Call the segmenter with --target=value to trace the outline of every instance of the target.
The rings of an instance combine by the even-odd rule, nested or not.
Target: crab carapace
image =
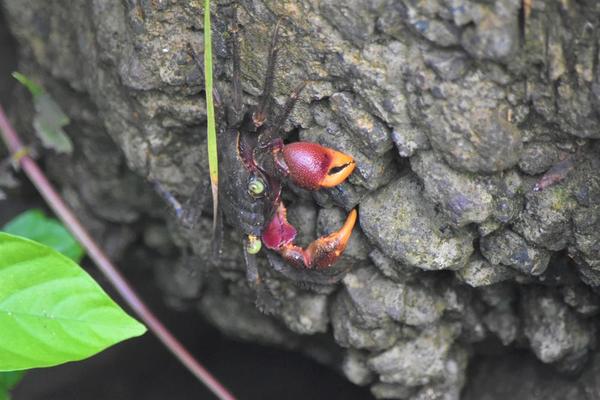
[[[262,92],[257,105],[244,110],[242,102],[239,44],[238,39],[237,10],[234,6],[233,26],[231,30],[233,64],[232,101],[225,111],[221,98],[217,95],[217,113],[220,119],[218,137],[220,159],[219,202],[226,221],[244,235],[248,279],[257,283],[259,279],[255,256],[263,246],[279,255],[287,263],[300,270],[324,270],[332,266],[344,251],[357,218],[357,210],[352,210],[340,230],[315,240],[305,249],[294,244],[296,229],[287,221],[286,210],[281,197],[282,187],[287,182],[292,182],[299,187],[309,190],[333,187],[343,182],[355,169],[353,157],[312,142],[296,142],[285,144],[281,136],[285,123],[306,83],[299,84],[288,97],[281,112],[274,116],[271,111],[271,97],[277,60],[279,21],[273,32],[269,50],[266,74]]]

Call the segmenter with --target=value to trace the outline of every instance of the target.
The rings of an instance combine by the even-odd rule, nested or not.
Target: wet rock
[[[391,133],[391,137],[398,151],[398,154],[402,157],[411,157],[416,151],[429,149],[430,147],[427,137],[420,129],[411,125],[409,126],[395,127]]]
[[[475,343],[484,339],[486,334],[485,327],[481,319],[481,312],[483,309],[483,305],[479,299],[474,296],[474,292],[468,287],[459,284],[454,280],[447,279],[443,281],[434,283],[435,289],[443,298],[445,303],[446,311],[444,315],[446,321],[460,322],[461,327],[460,338],[461,342]]]
[[[515,341],[518,337],[520,333],[520,320],[513,311],[509,309],[505,310],[499,309],[494,309],[487,313],[483,319],[486,326],[490,331],[498,337],[504,346],[507,346]]]
[[[559,156],[560,154],[556,146],[548,142],[533,142],[525,145],[518,165],[521,170],[527,174],[532,175],[537,175],[546,171],[559,161]]]
[[[440,325],[424,331],[415,339],[398,343],[390,349],[369,359],[368,363],[369,367],[379,374],[382,382],[387,383],[396,383],[411,387],[427,384],[436,379],[441,379],[444,374],[449,352],[457,331],[452,326]]]
[[[572,219],[575,242],[575,246],[570,247],[569,251],[581,257],[585,263],[594,270],[600,271],[600,206],[593,206],[588,208],[580,208],[575,211]]]
[[[480,246],[482,255],[492,264],[501,264],[506,266],[510,266],[525,274],[532,275],[540,275],[547,269],[550,258],[550,253],[546,250],[529,245],[523,238],[514,232],[508,229],[495,232],[481,239]]]
[[[171,263],[164,265],[158,270],[156,280],[163,291],[167,294],[169,305],[177,309],[184,309],[200,297],[205,278],[202,273],[198,270],[198,264],[201,260],[197,257],[189,256],[185,256],[180,258],[176,264]]]
[[[353,350],[348,350],[345,355],[342,364],[342,370],[347,378],[353,383],[357,385],[363,386],[373,381],[374,375],[372,371],[368,368],[366,355],[361,352]]]
[[[566,247],[572,235],[570,231],[571,229],[570,218],[572,210],[576,207],[576,201],[571,195],[569,190],[560,185],[556,185],[540,192],[527,192],[525,208],[513,226],[513,230],[523,236],[526,240],[539,246],[551,250],[560,250]]]
[[[207,319],[221,330],[230,336],[267,344],[275,344],[287,346],[292,345],[294,341],[293,337],[279,324],[258,310],[256,308],[252,302],[245,302],[241,299],[234,296],[224,297],[218,293],[221,286],[218,282],[213,281],[209,287],[211,288],[203,297],[199,305],[200,308]]]
[[[505,170],[517,164],[522,148],[522,136],[517,127],[510,121],[508,104],[504,101],[505,95],[504,90],[497,83],[484,79],[480,73],[468,73],[461,81],[438,83],[419,68],[408,76],[407,87],[408,92],[418,92],[421,96],[409,97],[409,110],[422,124],[433,148],[438,151],[452,168],[463,171],[489,173]],[[434,92],[444,93],[445,95],[436,97]]]
[[[485,286],[508,280],[514,277],[515,271],[503,265],[498,264],[494,265],[490,264],[487,260],[477,256],[473,256],[466,266],[456,272],[457,276],[464,282],[473,287]]]
[[[448,400],[461,400],[461,392],[466,379],[467,352],[456,345],[451,351],[445,366],[446,370],[442,381],[433,383],[422,388],[410,400],[427,400],[431,399]]]
[[[380,155],[385,153],[392,148],[392,142],[388,128],[384,124],[362,109],[351,94],[347,92],[339,92],[332,95],[329,100],[332,110],[339,118],[346,129],[350,130],[356,140],[362,147],[362,152],[373,153]]]
[[[441,207],[444,212],[455,225],[464,226],[470,223],[480,223],[484,221],[491,215],[494,205],[492,196],[481,181],[471,175],[454,171],[446,165],[435,152],[420,152],[419,154],[411,158],[411,166],[414,172],[423,180],[426,196]]]
[[[398,82],[402,81],[403,67],[409,56],[407,46],[401,41],[392,40],[383,45],[379,43],[369,43],[358,53],[344,52],[340,55],[343,61],[342,69],[346,75],[352,77],[350,83],[354,93],[358,94],[371,105],[374,114],[392,126],[407,126],[413,122],[407,114],[405,93],[398,89]]]
[[[358,46],[359,46],[370,38],[374,29],[374,20],[365,4],[359,0],[352,0],[340,5],[337,1],[327,0],[320,3],[320,9],[324,17],[342,33],[343,37]]]
[[[416,392],[416,388],[408,387],[403,385],[387,383],[379,382],[371,386],[371,392],[375,398],[380,399],[410,399],[412,394]]]
[[[512,0],[502,0],[489,5],[483,4],[473,7],[471,15],[475,26],[466,28],[463,33],[461,39],[461,44],[469,54],[476,58],[485,59],[505,60],[514,53],[519,42],[518,35],[519,31],[518,24],[519,19],[518,15],[521,5],[520,1]]]
[[[449,47],[458,44],[459,39],[458,34],[458,30],[450,24],[444,21],[440,21],[431,19],[427,20],[416,15],[413,17],[408,19],[408,22],[416,32],[420,33],[423,37],[436,44],[443,47]]]
[[[359,268],[346,275],[343,280],[346,290],[356,309],[362,314],[382,320],[387,317],[407,325],[418,326],[431,323],[439,319],[444,310],[444,303],[436,294],[423,287],[416,285],[396,283],[386,279],[373,268]]]
[[[596,315],[600,309],[600,297],[588,287],[584,285],[572,285],[568,286],[561,287],[561,292],[563,301],[577,312],[585,317]]]
[[[289,223],[293,225],[296,228],[297,232],[295,243],[305,248],[315,239],[317,220],[317,210],[312,203],[300,201],[287,206],[287,216]]]
[[[353,185],[347,181],[330,189],[323,189],[312,193],[312,197],[321,207],[329,207],[336,205],[343,207],[347,211],[349,211],[356,206],[367,193],[367,189],[361,186]]]
[[[415,278],[415,277],[421,269],[400,264],[384,254],[379,249],[375,248],[369,253],[369,257],[373,263],[384,276],[393,281],[398,282],[403,282]]]
[[[424,53],[424,64],[433,69],[440,79],[448,81],[451,81],[459,78],[465,74],[470,65],[470,59],[461,51],[441,51],[437,50]]]
[[[521,400],[587,400],[596,397],[598,392],[593,390],[593,383],[587,395],[585,386],[557,372],[551,368],[542,364],[532,356],[519,351],[498,357],[487,357],[478,363],[473,370],[473,379],[469,380],[463,394],[463,400],[502,400],[506,399]],[[590,373],[597,372],[590,369]]]
[[[427,270],[452,269],[458,269],[465,265],[472,251],[471,233],[463,228],[454,230],[448,227],[448,221],[435,212],[433,205],[423,198],[422,188],[412,176],[404,176],[392,182],[381,190],[366,197],[361,206],[360,225],[369,239],[386,253],[401,263]]]
[[[559,299],[557,295],[546,289],[538,287],[532,287],[522,290],[522,297],[521,306],[523,313],[524,332],[536,356],[545,363],[555,363],[567,370],[575,370],[585,362],[587,354],[594,343],[594,334],[595,330],[593,325],[577,316],[578,315]]]
[[[388,317],[382,315],[378,318],[371,315],[365,315],[357,310],[347,293],[342,292],[337,295],[332,303],[330,314],[334,337],[337,343],[343,347],[368,350],[373,351],[380,351],[389,348],[401,337],[405,335],[401,326],[394,322]]]
[[[327,295],[306,293],[302,293],[297,290],[292,290],[288,289],[286,295],[278,296],[278,300],[282,305],[280,314],[285,325],[292,331],[296,333],[305,335],[326,332],[329,323],[328,306],[328,300]]]
[[[493,212],[493,216],[495,220],[503,225],[510,223],[518,217],[523,207],[522,187],[523,183],[519,174],[514,170],[506,171],[499,175],[495,175],[484,179],[489,190],[493,196],[495,201],[495,208]]]

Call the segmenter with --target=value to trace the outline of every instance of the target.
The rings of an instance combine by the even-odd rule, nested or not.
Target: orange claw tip
[[[357,219],[357,212],[354,208],[350,213],[341,229],[325,237],[320,238],[310,244],[306,252],[310,261],[311,266],[317,268],[317,269],[329,267],[334,264],[344,251],[350,238]]]
[[[333,187],[343,182],[353,171],[355,167],[355,163],[352,157],[348,155],[315,143],[305,142],[296,142],[284,146],[283,151],[284,159],[289,171],[289,176],[294,183],[303,188],[310,190],[316,190],[323,187]]]
[[[321,187],[330,188],[338,185],[345,181],[354,170],[356,166],[354,159],[350,156],[334,150],[328,149],[332,154],[332,164],[327,174],[320,184]]]

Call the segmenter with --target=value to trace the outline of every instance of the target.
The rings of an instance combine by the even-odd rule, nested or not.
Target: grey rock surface
[[[396,399],[460,399],[479,399],[600,399],[598,354],[595,349],[600,280],[600,96],[597,46],[600,36],[600,3],[595,1],[359,0],[240,0],[242,83],[245,105],[255,104],[262,89],[270,33],[279,16],[284,16],[273,108],[279,111],[293,88],[306,79],[307,85],[284,130],[287,140],[312,140],[348,153],[356,159],[357,171],[341,186],[313,193],[289,186],[283,194],[302,246],[337,229],[350,209],[358,206],[359,222],[339,269],[332,272],[298,271],[260,256],[257,264],[265,285],[258,291],[246,281],[241,239],[235,226],[225,230],[223,256],[212,258],[211,209],[206,170],[204,76],[193,56],[203,54],[201,1],[92,0],[87,2],[51,2],[40,0],[0,0],[21,52],[19,70],[43,84],[73,121],[66,129],[77,149],[71,156],[44,155],[45,165],[83,221],[116,259],[140,242],[153,249],[156,276],[170,306],[194,309],[230,336],[301,350],[340,369],[354,384],[369,385],[374,397]],[[214,77],[224,101],[229,102],[232,72],[230,43],[231,1],[213,1]],[[483,372],[467,366],[490,346],[505,354],[517,349],[530,355],[522,365],[513,358],[486,361]],[[31,106],[23,89],[17,90],[13,110],[22,131],[30,133]],[[179,221],[155,192],[157,186],[168,192],[185,208],[185,219]],[[327,357],[333,352],[343,352],[345,357]]]

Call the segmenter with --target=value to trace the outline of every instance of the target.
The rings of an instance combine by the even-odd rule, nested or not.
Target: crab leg
[[[233,64],[233,107],[236,121],[241,120],[243,114],[242,101],[241,76],[239,42],[238,34],[240,29],[238,23],[238,6],[236,5],[233,9],[233,23],[230,29],[231,35],[231,40]]]
[[[314,241],[305,249],[293,244],[296,235],[296,231],[294,227],[288,223],[286,216],[286,208],[281,202],[273,219],[263,233],[262,240],[266,247],[276,251],[289,263],[297,268],[318,269],[322,269],[327,268],[334,264],[346,248],[349,239],[356,221],[357,213],[355,209],[351,211],[341,229],[326,236],[320,237]]]
[[[274,72],[277,61],[278,49],[277,44],[281,22],[280,18],[276,24],[275,28],[273,32],[269,49],[267,68],[262,92],[257,110],[253,113],[252,118],[254,125],[258,128],[264,124],[268,116],[271,98],[270,98],[273,87],[274,76]]]

